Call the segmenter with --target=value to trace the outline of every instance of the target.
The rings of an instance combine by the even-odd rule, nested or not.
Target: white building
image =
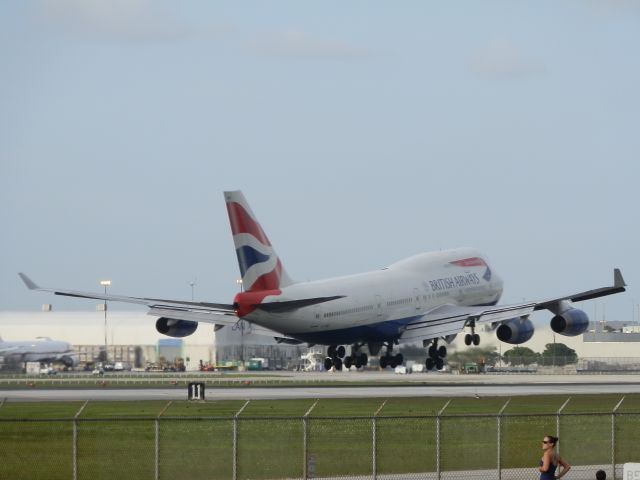
[[[45,312],[15,312],[5,311],[0,313],[0,336],[5,340],[26,340],[38,337],[49,337],[53,339],[66,341],[75,346],[81,347],[80,352],[97,352],[105,345],[105,321],[104,312],[95,311]],[[157,332],[155,326],[155,317],[148,316],[143,312],[119,311],[109,311],[107,317],[107,343],[111,359],[115,360],[114,355],[137,346],[141,346],[144,362],[155,362],[162,353],[160,341],[170,338]],[[215,337],[213,325],[200,324],[194,334],[182,339],[182,358],[189,359],[186,363],[187,369],[197,369],[200,363],[215,363]]]

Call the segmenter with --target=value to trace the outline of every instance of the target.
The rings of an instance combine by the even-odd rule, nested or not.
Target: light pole
[[[188,283],[191,288],[191,300],[194,301],[194,287],[196,286],[197,282],[197,278],[193,280],[188,282]]]
[[[244,323],[242,319],[239,319],[240,333],[241,337],[240,338],[240,361],[243,368],[244,366],[244,337],[243,339],[244,333]],[[243,292],[243,283],[242,279],[237,279],[236,282],[239,287],[241,292]]]
[[[105,366],[108,362],[108,353],[107,334],[108,330],[107,329],[107,301],[105,297],[103,306],[104,314],[104,345],[105,351],[104,360]],[[111,280],[100,280],[100,285],[104,287],[104,293],[106,298],[107,293],[107,289],[111,284]]]

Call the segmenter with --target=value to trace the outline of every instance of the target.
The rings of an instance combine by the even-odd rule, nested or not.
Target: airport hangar
[[[200,324],[193,335],[180,339],[174,339],[158,333],[155,328],[155,318],[141,311],[129,311],[109,310],[107,320],[107,342],[110,362],[122,361],[134,366],[157,363],[162,356],[170,363],[177,358],[184,359],[187,370],[198,370],[201,364],[220,365],[227,361],[248,360],[255,357],[269,358],[271,368],[286,369],[301,365],[300,356],[307,352],[306,346],[277,345],[273,338],[247,333],[231,327],[226,327],[215,332],[212,324]],[[80,356],[81,363],[94,361],[105,344],[105,317],[103,311],[0,311],[0,336],[5,340],[27,340],[43,337],[66,341],[74,345]],[[591,324],[594,328],[581,335],[574,337],[555,335],[546,327],[538,327],[532,339],[521,345],[541,353],[549,343],[562,343],[575,350],[580,359],[631,359],[640,357],[640,325],[618,322],[607,322],[606,326],[601,322]],[[514,347],[498,341],[493,331],[481,331],[481,347],[495,347],[498,352],[502,353]],[[459,335],[450,347],[452,351],[465,350],[463,336]],[[602,330],[615,330],[608,333]]]

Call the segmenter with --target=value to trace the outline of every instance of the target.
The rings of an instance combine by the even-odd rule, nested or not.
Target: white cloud
[[[170,41],[186,37],[190,32],[186,25],[156,2],[149,0],[39,0],[36,12],[38,18],[47,24],[62,31],[67,34],[80,36],[93,40],[135,42],[158,41]]]
[[[355,47],[338,40],[317,38],[304,31],[296,30],[290,30],[285,32],[270,33],[258,35],[248,42],[248,46],[251,51],[267,56],[293,60],[353,61],[367,59],[370,55],[367,50]]]
[[[510,40],[506,38],[497,38],[488,43],[485,47],[481,48],[474,53],[470,60],[470,68],[477,74],[484,76],[496,78],[525,78],[540,75],[545,73],[546,67],[543,62],[527,54],[520,49]]]

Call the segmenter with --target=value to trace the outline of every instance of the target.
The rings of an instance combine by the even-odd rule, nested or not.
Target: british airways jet
[[[427,350],[426,369],[443,368],[448,344],[461,332],[466,331],[465,344],[479,345],[480,338],[476,331],[478,324],[489,324],[495,329],[498,339],[509,344],[520,344],[530,340],[535,330],[529,316],[536,310],[551,311],[551,329],[560,335],[577,336],[587,330],[589,319],[585,312],[575,307],[573,303],[626,291],[621,271],[614,269],[614,285],[554,298],[508,305],[497,305],[503,290],[503,282],[479,250],[468,248],[423,253],[399,261],[381,270],[311,282],[296,282],[288,274],[241,191],[231,191],[224,194],[244,289],[228,304],[133,297],[39,287],[24,274],[19,275],[29,289],[52,292],[58,295],[142,304],[149,307],[148,314],[157,317],[156,328],[160,333],[173,337],[185,337],[195,332],[199,322],[214,324],[218,328],[244,320],[251,324],[252,332],[270,335],[281,343],[329,346],[325,366],[326,370],[367,366],[368,355],[379,356],[381,368],[403,364],[402,355],[393,351],[400,342],[421,342]]]

